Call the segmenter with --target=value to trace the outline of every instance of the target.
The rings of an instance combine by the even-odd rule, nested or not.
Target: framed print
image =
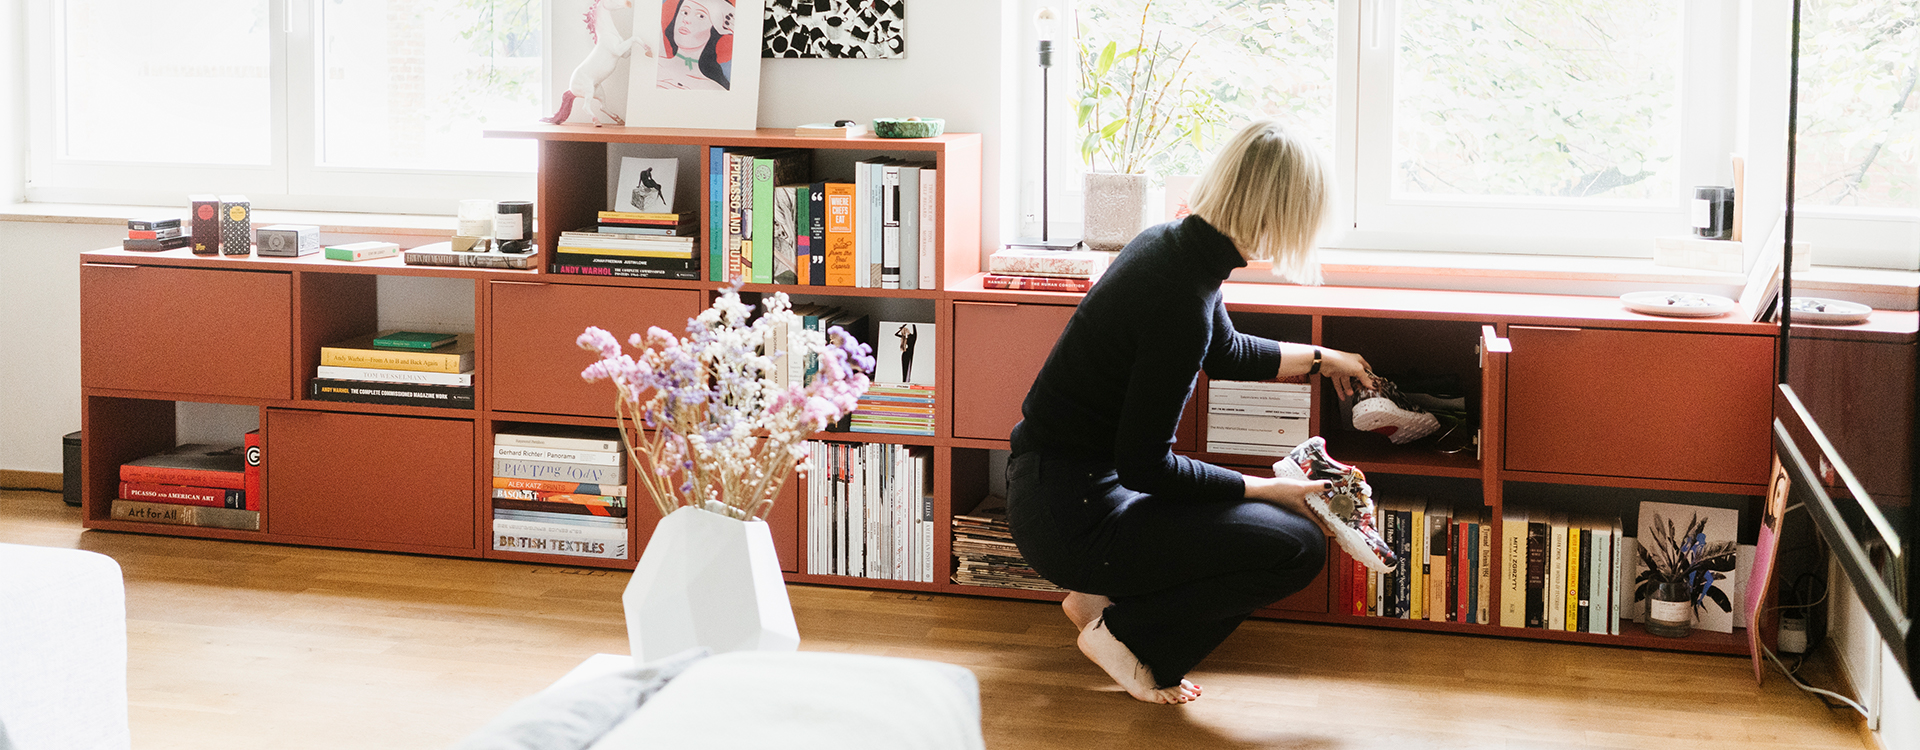
[[[906,56],[904,30],[905,0],[768,0],[764,28],[764,57],[776,58],[902,59]]]
[[[635,31],[629,74],[626,123],[630,126],[751,130],[756,127],[760,60],[763,0],[635,0],[633,14]]]

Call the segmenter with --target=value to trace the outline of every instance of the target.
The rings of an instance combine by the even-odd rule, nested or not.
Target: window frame
[[[264,165],[219,165],[185,162],[143,162],[65,158],[58,96],[62,78],[63,0],[27,0],[27,29],[46,33],[28,33],[28,150],[24,196],[30,202],[160,205],[182,205],[186,195],[196,193],[242,194],[257,208],[382,213],[452,214],[461,198],[530,199],[535,190],[535,164],[530,160],[527,170],[510,172],[342,167],[320,164],[319,98],[322,84],[319,57],[320,0],[266,0],[270,33],[269,74],[271,117],[270,162]],[[542,2],[543,35],[550,39],[550,4]],[[552,65],[550,49],[543,45],[542,71]],[[542,75],[543,102],[546,96],[550,76]]]

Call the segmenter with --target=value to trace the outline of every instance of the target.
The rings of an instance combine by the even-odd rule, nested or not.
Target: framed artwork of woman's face
[[[626,122],[631,126],[733,129],[751,129],[756,126],[761,39],[758,33],[736,34],[736,29],[760,30],[764,0],[636,0],[633,15],[635,28],[629,83]]]

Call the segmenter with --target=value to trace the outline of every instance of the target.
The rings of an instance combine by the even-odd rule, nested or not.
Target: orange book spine
[[[855,216],[854,185],[845,183],[826,183],[826,286],[855,287],[855,255],[854,236]]]

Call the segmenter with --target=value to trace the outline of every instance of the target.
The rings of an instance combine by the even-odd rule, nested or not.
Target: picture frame
[[[678,158],[656,158],[622,157],[615,188],[613,211],[639,213],[675,213]]]
[[[633,8],[634,43],[630,56],[626,118],[627,126],[747,130],[756,129],[762,41],[763,0],[635,0]]]
[[[766,0],[763,56],[767,58],[860,59],[902,59],[906,57],[905,20],[905,0]]]

